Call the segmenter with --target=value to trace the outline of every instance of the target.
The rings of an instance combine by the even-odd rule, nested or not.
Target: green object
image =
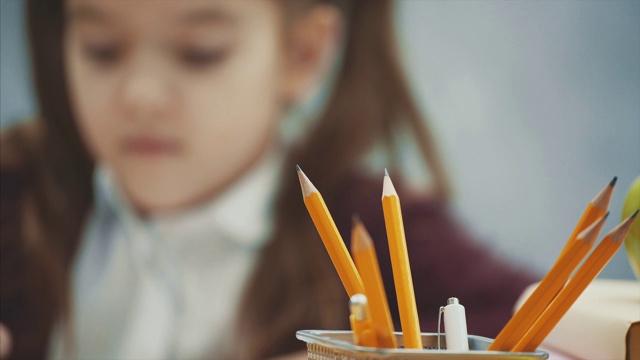
[[[625,248],[632,268],[637,279],[640,280],[640,220],[636,219],[624,241]],[[622,208],[622,219],[625,219],[638,209],[640,209],[640,175],[634,181],[628,191]]]

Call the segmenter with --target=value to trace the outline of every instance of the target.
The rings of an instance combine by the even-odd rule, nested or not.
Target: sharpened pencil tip
[[[298,171],[302,171],[300,166],[297,164],[296,165],[296,170]]]
[[[588,243],[593,243],[596,239],[602,228],[607,217],[609,214],[608,212],[599,218],[586,228],[578,234],[577,238]]]
[[[297,175],[300,183],[303,195],[303,197],[307,197],[312,194],[310,193],[318,192],[318,191],[315,187],[300,168],[298,167]]]
[[[614,176],[614,177],[611,181],[609,185],[610,187],[614,187],[617,181],[617,176]]]
[[[389,176],[385,168],[385,173],[386,173],[383,179],[383,186],[382,197],[396,195],[397,197],[397,193]]]
[[[613,237],[613,241],[622,243],[625,239],[628,233],[631,229],[639,212],[638,208],[634,213],[620,223],[619,225],[609,232]]]
[[[357,214],[353,214],[352,217],[352,225],[354,226],[361,222],[359,215]]]
[[[364,225],[358,215],[354,214],[352,218],[353,222],[352,226],[351,239],[351,250],[353,254],[361,253],[373,247],[372,241]]]
[[[388,177],[389,175],[387,170],[385,167],[384,171],[384,175]]]

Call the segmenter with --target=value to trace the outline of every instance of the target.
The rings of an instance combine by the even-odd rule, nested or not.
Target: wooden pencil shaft
[[[367,296],[374,330],[378,339],[378,344],[384,348],[396,348],[397,344],[391,316],[385,291],[383,284],[375,249],[368,233],[360,221],[354,223],[352,234],[352,252],[356,265],[358,271],[362,279]]]
[[[361,279],[342,239],[332,219],[320,194],[315,192],[304,198],[305,204],[316,228],[325,246],[343,284],[349,296],[359,293],[365,293],[363,284]]]
[[[586,288],[600,272],[621,246],[622,244],[617,242],[613,242],[608,239],[604,239],[601,243],[576,273],[576,274],[560,292],[534,325],[516,345],[510,351],[533,351],[540,345]]]
[[[331,216],[321,195],[304,173],[298,165],[298,176],[302,190],[304,203],[320,236],[334,266],[349,296],[359,293],[364,293],[364,287],[352,259],[347,250],[343,240]]]
[[[421,349],[423,348],[413,286],[411,274],[399,200],[395,194],[390,196],[384,196],[382,200],[385,222],[389,245],[390,254],[399,310],[405,348],[416,349]]]
[[[573,271],[588,252],[603,226],[606,215],[601,217],[593,224],[578,235],[578,238],[571,242],[570,245],[565,252],[561,254],[553,266],[530,296],[518,310],[492,343],[487,350],[505,351],[509,350],[519,341],[529,328],[533,325],[543,312],[548,305],[559,292]]]
[[[568,283],[561,291],[536,322],[527,332],[523,338],[510,350],[513,351],[530,351],[538,347],[546,337],[552,330],[588,285],[600,272],[621,246],[633,223],[639,211],[637,211],[608,233]]]
[[[543,279],[534,291],[513,316],[496,338],[487,350],[505,351],[509,350],[524,334],[530,326],[531,326],[562,287],[580,261],[587,253],[589,249],[589,245],[574,241],[574,246],[569,248],[562,256],[564,261],[558,261]]]
[[[578,234],[582,231],[587,227],[595,222],[595,221],[606,213],[606,209],[602,210],[596,208],[590,203],[582,216],[569,238],[565,244],[564,248],[561,250],[560,254],[566,252],[572,242],[577,238]]]

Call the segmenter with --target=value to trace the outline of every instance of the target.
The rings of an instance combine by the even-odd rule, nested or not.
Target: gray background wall
[[[602,232],[612,229],[619,221],[624,196],[633,179],[640,175],[640,1],[417,1],[405,0],[400,7],[399,17],[403,46],[420,102],[429,113],[443,152],[452,172],[457,191],[456,203],[462,215],[488,244],[500,252],[541,272],[549,269],[587,204],[615,174],[619,177],[610,208],[612,214]],[[618,278],[634,278],[622,249],[600,276]]]
[[[549,269],[587,203],[616,174],[619,178],[611,206],[612,213],[603,231],[609,231],[619,220],[623,197],[634,178],[640,175],[640,1],[434,1],[404,0],[399,3],[398,19],[401,44],[419,103],[428,115],[453,178],[456,191],[455,205],[461,217],[485,243],[497,252],[542,274]],[[0,98],[0,118],[2,126],[33,114],[34,110],[23,28],[23,0],[0,0],[1,19]],[[634,277],[622,249],[603,272],[601,277],[629,279]]]

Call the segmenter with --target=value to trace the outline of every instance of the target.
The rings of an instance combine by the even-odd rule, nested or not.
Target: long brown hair
[[[3,132],[1,140],[2,145],[1,166],[3,183],[1,239],[2,249],[2,283],[0,293],[2,305],[2,320],[13,334],[12,358],[42,358],[46,356],[48,340],[55,325],[69,315],[70,295],[70,268],[77,250],[83,223],[92,201],[92,162],[83,146],[71,113],[65,81],[62,50],[63,22],[63,1],[35,1],[28,2],[27,15],[32,64],[40,116],[33,122]]]
[[[301,164],[317,186],[329,195],[372,147],[381,144],[390,150],[394,148],[394,132],[403,126],[412,133],[431,172],[435,192],[445,199],[449,196],[448,181],[425,123],[412,98],[397,53],[393,23],[392,0],[355,1],[351,0],[307,0],[306,7],[320,2],[337,6],[343,14],[346,28],[346,42],[341,66],[325,109],[304,142],[296,145],[287,156],[276,203],[273,237],[264,248],[253,277],[247,285],[238,329],[243,333],[242,357],[247,358],[265,357],[294,347],[290,342],[297,327],[343,327],[347,317],[335,309],[344,309],[346,296],[303,207],[293,165]],[[22,210],[11,222],[13,230],[4,230],[6,212],[3,203],[2,260],[2,321],[7,323],[15,338],[13,356],[18,357],[44,357],[50,332],[55,324],[68,315],[71,266],[80,241],[81,229],[92,202],[92,178],[93,165],[76,128],[66,86],[62,45],[64,25],[63,0],[29,0],[27,12],[32,61],[40,115],[34,127],[38,139],[19,130],[2,138],[3,153],[2,160],[3,174],[14,173],[18,179],[29,179],[23,195],[15,203]],[[22,319],[33,310],[35,319],[27,328]],[[287,7],[299,6],[300,0],[288,0]],[[9,279],[6,269],[23,275]],[[34,144],[29,146],[7,146],[10,142]],[[8,257],[24,259],[18,266],[8,265],[17,263]],[[15,304],[18,310],[9,311],[5,304]],[[22,166],[10,166],[23,156]]]

